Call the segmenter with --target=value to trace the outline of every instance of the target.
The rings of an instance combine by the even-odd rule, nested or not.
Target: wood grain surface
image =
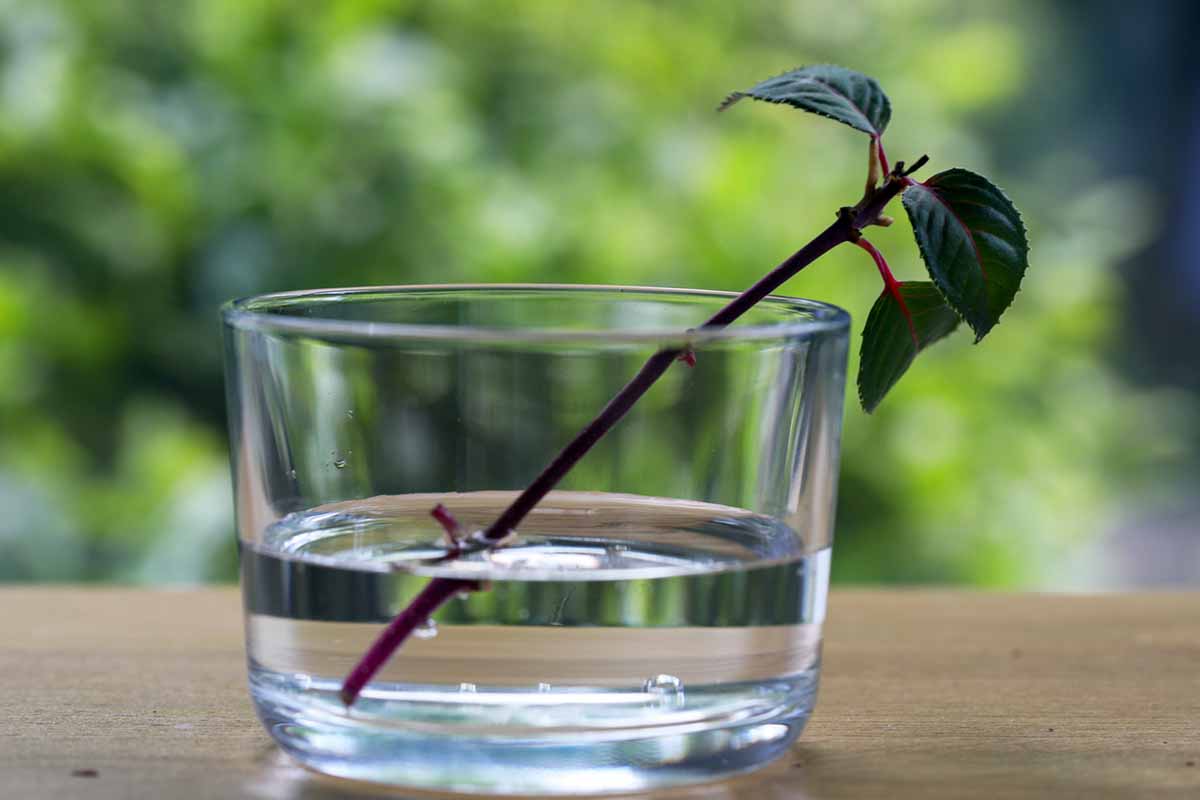
[[[1200,593],[1073,596],[979,594],[955,591],[838,591],[831,598],[821,695],[812,722],[790,754],[758,773],[731,782],[666,793],[662,797],[731,800],[802,798],[1200,798]],[[238,798],[325,800],[371,796],[375,788],[317,777],[293,765],[274,747],[253,716],[244,683],[240,608],[235,588],[169,591],[26,587],[0,590],[0,798]]]

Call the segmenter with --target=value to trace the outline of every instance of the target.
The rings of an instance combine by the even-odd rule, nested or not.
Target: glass
[[[263,724],[283,749],[314,770],[355,779],[458,792],[545,794],[631,791],[716,778],[754,768],[786,751],[813,710],[827,589],[847,348],[848,314],[829,305],[769,297],[728,330],[688,332],[734,296],[719,292],[588,286],[440,286],[345,289],[271,295],[232,302],[224,308],[230,429],[251,696]],[[486,526],[657,350],[686,343],[696,354],[695,368],[677,363],[521,524],[516,539],[503,549],[438,564],[444,533],[428,512],[440,501],[471,531]],[[338,699],[339,684],[387,621],[434,575],[487,579],[490,588],[456,597],[400,649],[349,711]]]

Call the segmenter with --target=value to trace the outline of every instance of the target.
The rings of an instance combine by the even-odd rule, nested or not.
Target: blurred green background
[[[895,106],[886,145],[893,160],[931,154],[931,171],[959,164],[992,177],[1016,200],[1030,227],[1033,266],[1013,309],[979,349],[963,334],[928,351],[873,417],[848,403],[835,568],[837,580],[1084,588],[1200,581],[1197,487],[1200,274],[1194,258],[1200,147],[1200,78],[1191,52],[1200,17],[1191,2],[962,2],[951,0],[702,3],[200,0],[0,0],[0,580],[231,581],[235,577],[217,306],[231,297],[266,291],[342,285],[469,281],[605,282],[741,289],[805,241],[862,192],[867,140],[846,128],[792,110],[747,103],[721,116],[712,110],[725,93],[802,63],[837,62],[879,77]],[[847,306],[860,324],[878,290],[874,268],[863,253],[843,247],[785,289]],[[873,236],[903,278],[923,274],[904,219]]]

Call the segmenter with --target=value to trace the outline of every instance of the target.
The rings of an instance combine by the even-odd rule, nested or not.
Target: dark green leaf
[[[921,350],[952,332],[960,319],[943,299],[934,283],[923,282],[901,282],[896,285],[896,295],[886,287],[873,306],[864,328],[858,380],[859,397],[864,410],[870,413],[905,372]]]
[[[920,252],[931,276],[949,304],[965,319],[975,332],[977,342],[987,334],[1013,300],[1028,265],[1028,245],[1025,229],[1018,211],[1000,189],[983,177],[963,169],[951,169],[936,175],[923,183],[914,183],[904,190],[902,200],[912,224]]]
[[[860,73],[835,65],[816,65],[797,69],[766,80],[743,92],[735,92],[729,95],[718,109],[722,111],[745,97],[776,103],[783,103],[839,121],[856,129],[875,136],[881,135],[889,122],[891,111],[890,102],[876,81]]]

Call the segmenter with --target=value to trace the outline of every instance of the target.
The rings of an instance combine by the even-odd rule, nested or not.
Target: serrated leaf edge
[[[956,173],[961,173],[976,177],[985,181],[1006,201],[1016,216],[1017,225],[1024,243],[1021,253],[1028,269],[1028,255],[1029,251],[1028,232],[1021,214],[1017,207],[1000,186],[987,177],[964,168],[954,167],[938,173],[923,182],[912,180],[901,196],[901,201],[912,224],[912,214],[904,197],[910,190],[917,187],[932,194],[937,201],[941,203],[966,233],[975,251],[986,284],[987,279],[974,235],[953,209],[928,184],[939,177]],[[942,282],[930,267],[930,259],[928,253],[929,244],[922,230],[917,225],[911,224],[919,252],[934,285],[948,305],[952,307]],[[973,320],[964,314],[958,314],[971,328],[975,335],[974,343],[978,344],[1000,321],[1006,311],[1012,306],[1021,290],[1020,281],[1010,302],[982,332]]]
[[[876,409],[911,367],[917,356],[929,347],[950,336],[958,328],[958,323],[949,331],[935,339],[922,343],[915,329],[915,322],[900,291],[894,293],[886,286],[872,306],[860,335],[861,340],[859,349],[860,359],[855,384],[860,406],[866,414],[871,414]],[[892,297],[902,309],[912,337],[914,351],[912,359],[893,383],[887,387],[874,404],[868,406],[863,391],[863,354],[865,347],[867,332],[870,328],[871,316],[879,299],[886,295]],[[943,304],[962,322],[962,316],[942,297]],[[942,290],[930,281],[940,296]],[[901,286],[905,283],[924,283],[921,281],[914,282],[901,282],[897,286]]]

